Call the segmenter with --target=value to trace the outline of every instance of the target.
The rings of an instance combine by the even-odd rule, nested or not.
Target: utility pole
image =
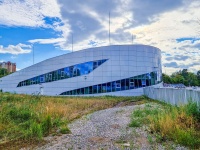
[[[34,64],[34,44],[32,44],[33,57],[33,66]]]
[[[109,12],[109,46],[110,44],[110,10]]]
[[[72,34],[72,54],[73,52],[73,43],[74,45],[73,33]]]

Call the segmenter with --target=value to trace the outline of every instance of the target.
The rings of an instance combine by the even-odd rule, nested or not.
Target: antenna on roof
[[[72,42],[72,53],[73,51],[73,34],[72,32],[72,38],[71,36],[72,40],[71,38]]]
[[[109,46],[110,44],[110,10],[109,12]]]

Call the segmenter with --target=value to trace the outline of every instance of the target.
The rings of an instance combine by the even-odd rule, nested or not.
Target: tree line
[[[196,74],[191,72],[190,71],[189,73],[187,69],[183,69],[183,70],[178,71],[174,73],[171,75],[162,74],[163,80],[164,83],[173,84],[181,83],[185,85],[186,86],[200,86],[200,69]]]

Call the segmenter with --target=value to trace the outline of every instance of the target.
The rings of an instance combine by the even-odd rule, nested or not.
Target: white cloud
[[[49,39],[36,39],[30,40],[27,42],[33,43],[46,44],[56,44],[61,42],[65,42],[67,40],[63,38],[51,38]]]
[[[1,13],[0,14],[0,23],[1,25],[12,26],[18,26],[37,27],[47,27],[44,20],[42,20],[46,17],[60,17],[59,7],[56,1],[57,0],[48,0],[48,2],[45,0],[22,0],[24,1],[16,0],[6,0],[1,3],[0,6]]]
[[[0,24],[8,26],[16,26],[39,27],[52,28],[60,34],[59,38],[41,39],[34,39],[27,41],[31,43],[50,44],[58,46],[62,49],[67,50],[71,49],[71,33],[73,33],[74,41],[74,50],[78,50],[94,46],[99,46],[108,45],[108,13],[111,12],[111,44],[132,44],[132,35],[134,36],[134,43],[145,44],[155,46],[161,49],[166,55],[163,55],[163,63],[169,63],[176,62],[178,69],[174,66],[165,68],[166,71],[170,73],[175,70],[187,67],[192,70],[200,68],[197,62],[200,62],[200,41],[191,42],[189,39],[178,43],[176,39],[187,37],[196,38],[200,36],[200,25],[199,21],[200,7],[200,2],[197,0],[178,0],[158,1],[152,2],[152,0],[141,1],[139,0],[108,0],[95,1],[85,0],[84,2],[80,2],[67,0],[49,0],[48,2],[45,0],[5,0],[0,6]],[[56,21],[52,24],[45,23],[44,17],[56,17],[60,19],[60,21]],[[177,55],[188,56],[186,60],[180,59],[183,57],[175,58]],[[0,52],[4,49],[4,54],[6,48],[1,48],[0,47]],[[91,40],[96,44],[90,44]],[[17,46],[22,47],[22,44]]]
[[[27,45],[19,43],[20,44],[14,45],[9,45],[6,47],[5,47],[1,45],[0,46],[0,53],[7,54],[5,53],[17,55],[20,54],[30,53],[31,51],[31,46],[29,45]]]

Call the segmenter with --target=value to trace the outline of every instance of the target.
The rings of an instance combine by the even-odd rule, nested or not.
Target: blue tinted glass
[[[112,92],[115,92],[116,90],[116,82],[115,81],[111,83],[112,85]]]
[[[97,92],[97,88],[98,90],[97,85],[94,85],[93,88],[93,94],[96,94]]]
[[[92,94],[101,93],[112,92],[126,90],[132,89],[139,88],[147,86],[154,85],[155,83],[155,78],[149,79],[148,79],[150,74],[144,74],[142,75],[141,75],[129,78],[116,81],[106,83],[102,84],[95,85],[88,87],[73,90],[73,91],[72,95],[81,94]],[[64,95],[66,95],[67,92],[64,92]],[[23,85],[24,85],[24,83],[20,83]],[[62,92],[61,95],[63,94]]]
[[[78,66],[80,70],[80,75],[85,75],[85,69],[86,71],[85,64],[86,63],[82,64],[78,65]]]
[[[106,83],[104,84],[102,84],[102,93],[106,93],[107,92],[106,89]]]
[[[64,72],[65,78],[69,78],[70,77],[69,68],[70,67],[66,67],[65,69],[64,67]]]
[[[70,65],[69,70],[70,77],[73,77],[73,66],[71,66]]]
[[[77,66],[76,64],[73,68],[73,77],[77,76]]]
[[[107,84],[107,92],[111,92],[111,83],[109,81]]]
[[[88,62],[64,68],[59,69],[36,77],[19,82],[19,85],[18,83],[17,87],[29,85],[33,84],[37,84],[46,82],[50,82],[59,80],[72,77],[88,74],[94,70],[96,68],[106,61],[106,59],[104,60],[99,60],[92,62]]]
[[[97,68],[98,66],[98,61],[94,61],[93,64],[93,70]]]
[[[98,62],[98,66],[100,66],[102,64],[102,60],[99,60]]]

